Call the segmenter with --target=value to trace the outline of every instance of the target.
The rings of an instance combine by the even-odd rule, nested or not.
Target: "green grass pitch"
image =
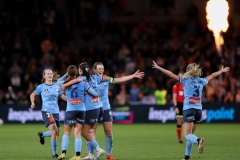
[[[117,160],[182,160],[185,152],[185,140],[183,145],[177,143],[177,140],[175,130],[175,124],[138,124],[126,125],[114,124],[113,128],[114,134],[114,146],[113,153]],[[53,159],[51,156],[50,138],[45,138],[45,145],[41,145],[37,135],[38,131],[46,131],[44,124],[26,125],[5,125],[0,126],[0,160],[49,160]],[[197,149],[197,145],[194,145],[191,157],[192,160],[240,160],[240,124],[203,124],[199,125],[195,133],[197,136],[205,138],[205,149],[203,154],[198,154]],[[104,140],[103,128],[100,124],[97,134],[97,140],[101,147],[105,149]],[[74,140],[71,136],[66,159],[68,159],[74,155]],[[61,153],[61,140],[63,133],[63,126],[62,124],[60,135],[58,139],[58,153]],[[82,157],[84,157],[86,150],[85,140],[83,138]],[[105,155],[101,159],[105,159]]]

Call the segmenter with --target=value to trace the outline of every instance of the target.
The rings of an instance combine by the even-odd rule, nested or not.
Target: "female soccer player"
[[[159,70],[170,77],[175,79],[181,82],[184,86],[184,95],[183,116],[184,125],[183,127],[184,131],[184,135],[187,141],[186,144],[185,155],[184,160],[189,160],[193,144],[198,144],[198,153],[202,153],[204,149],[204,138],[199,138],[194,134],[193,134],[197,126],[197,124],[202,122],[202,104],[201,99],[203,87],[208,83],[208,81],[221,74],[225,72],[231,71],[229,67],[222,67],[219,71],[215,72],[208,76],[204,78],[199,78],[202,74],[202,70],[198,64],[194,63],[189,64],[186,69],[186,71],[182,76],[178,76],[171,72],[157,65],[155,61],[153,61],[152,67]]]
[[[35,102],[34,104],[35,96],[37,95],[41,95],[42,101],[42,116],[44,121],[50,132],[41,133],[41,132],[38,134],[40,138],[40,143],[44,145],[44,136],[51,136],[51,144],[53,156],[55,158],[59,157],[58,156],[56,149],[57,151],[57,137],[59,134],[59,129],[60,125],[59,118],[59,114],[58,97],[60,97],[64,100],[66,101],[66,97],[63,93],[60,88],[59,83],[54,83],[53,77],[53,73],[51,69],[46,69],[43,71],[43,75],[42,84],[38,85],[34,92],[30,95],[31,107],[31,108],[35,108]]]
[[[137,71],[131,75],[118,78],[114,78],[106,76],[104,77],[105,81],[103,79],[98,85],[98,90],[100,98],[103,104],[104,113],[103,114],[103,124],[105,136],[106,154],[106,159],[111,160],[115,160],[114,156],[112,154],[113,143],[112,128],[112,123],[113,119],[112,116],[111,109],[108,97],[108,88],[110,83],[118,83],[130,80],[134,78],[138,78],[142,79],[142,78],[144,75],[144,73]],[[102,63],[100,62],[96,62],[93,67],[94,71],[95,74],[101,77],[103,77],[104,69],[104,67]],[[90,132],[95,134],[97,132],[94,130],[90,130],[92,131]],[[86,158],[89,156],[85,157]]]
[[[74,127],[75,147],[76,156],[75,156],[69,159],[72,160],[79,160],[81,159],[80,154],[82,145],[82,141],[80,135],[81,135],[82,127],[84,123],[85,119],[85,112],[86,110],[84,102],[84,93],[85,91],[89,94],[96,97],[98,95],[90,86],[87,82],[82,81],[82,82],[77,83],[67,87],[66,92],[67,102],[67,106],[65,115],[64,126],[64,134],[62,138],[62,154],[57,158],[60,160],[64,159],[66,156],[66,152],[69,142],[69,137],[71,133],[72,128]],[[64,83],[66,83],[76,78],[76,77],[78,73],[76,66],[72,65],[70,65],[67,70],[67,75],[69,76],[65,79]]]
[[[178,82],[176,83],[175,84],[172,89],[173,97],[174,110],[175,110],[177,120],[177,124],[176,129],[178,141],[179,144],[183,144],[181,133],[182,131],[182,121],[183,109],[184,93],[184,87],[182,83]]]
[[[102,107],[102,103],[99,97],[94,96],[90,94],[86,94],[85,97],[84,104],[85,102],[86,111],[85,122],[84,126],[82,130],[82,136],[88,141],[90,146],[93,150],[92,149],[89,155],[90,155],[90,160],[92,159],[93,160],[94,158],[94,148],[97,152],[96,159],[97,159],[102,156],[105,152],[104,150],[100,148],[97,142],[94,137],[90,134],[90,130],[94,128],[95,130],[97,127],[97,122],[101,120],[102,120],[103,112]],[[61,88],[64,89],[70,85],[78,83],[83,80],[83,81],[88,82],[95,92],[98,92],[98,84],[101,81],[102,77],[96,76],[91,76],[89,73],[89,66],[86,62],[79,64],[79,71],[80,77],[77,78],[65,84],[63,84]]]

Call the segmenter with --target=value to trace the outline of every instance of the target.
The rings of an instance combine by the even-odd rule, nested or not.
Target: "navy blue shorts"
[[[194,124],[202,123],[202,111],[201,109],[197,109],[191,108],[192,109],[183,110],[183,122],[194,122]]]
[[[44,111],[42,111],[42,117],[44,122],[47,128],[50,124],[56,124],[58,128],[59,126],[60,128],[59,114],[54,114]]]
[[[94,124],[102,120],[103,115],[103,111],[102,107],[100,108],[99,108],[91,110],[86,111],[85,123],[88,124]]]
[[[85,111],[67,111],[65,114],[64,124],[67,125],[73,126],[74,125],[77,123],[82,124],[80,125],[84,125],[85,119]]]
[[[111,109],[106,109],[108,110],[104,110],[103,117],[103,121],[101,122],[112,122],[113,120],[112,113]]]

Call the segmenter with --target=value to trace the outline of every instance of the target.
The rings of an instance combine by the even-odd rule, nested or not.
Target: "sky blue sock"
[[[69,136],[64,134],[62,138],[62,151],[65,150],[67,150],[69,142]]]
[[[198,143],[197,139],[199,138],[195,135],[193,134],[189,134],[186,136],[186,140],[196,144]]]
[[[90,153],[90,146],[88,141],[86,141],[86,145],[87,153]]]
[[[107,155],[112,154],[113,142],[113,137],[111,136],[106,136],[105,138],[106,152]]]
[[[185,155],[190,156],[191,154],[192,149],[193,145],[193,143],[188,140],[187,139],[186,144]]]
[[[75,152],[81,152],[82,140],[81,138],[75,138]]]
[[[57,140],[51,140],[51,144],[53,156],[54,155],[58,154],[57,153],[56,149],[57,151]]]
[[[42,137],[51,137],[51,132],[49,131],[45,131],[47,132],[43,132]]]
[[[94,154],[94,148],[89,145],[89,153]]]
[[[94,154],[94,148],[91,147],[89,143],[91,142],[87,141],[86,142],[87,152],[90,153]]]
[[[96,140],[95,139],[90,142],[89,143],[90,146],[95,149],[99,146]]]

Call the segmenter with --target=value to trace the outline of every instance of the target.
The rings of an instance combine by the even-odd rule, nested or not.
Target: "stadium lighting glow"
[[[220,34],[227,31],[229,25],[228,22],[229,6],[227,1],[225,0],[210,0],[207,2],[206,11],[207,14],[206,17],[208,25],[208,28],[213,31],[214,36],[215,40],[216,48],[219,53],[221,52],[221,45],[225,43],[224,42],[222,35]]]

